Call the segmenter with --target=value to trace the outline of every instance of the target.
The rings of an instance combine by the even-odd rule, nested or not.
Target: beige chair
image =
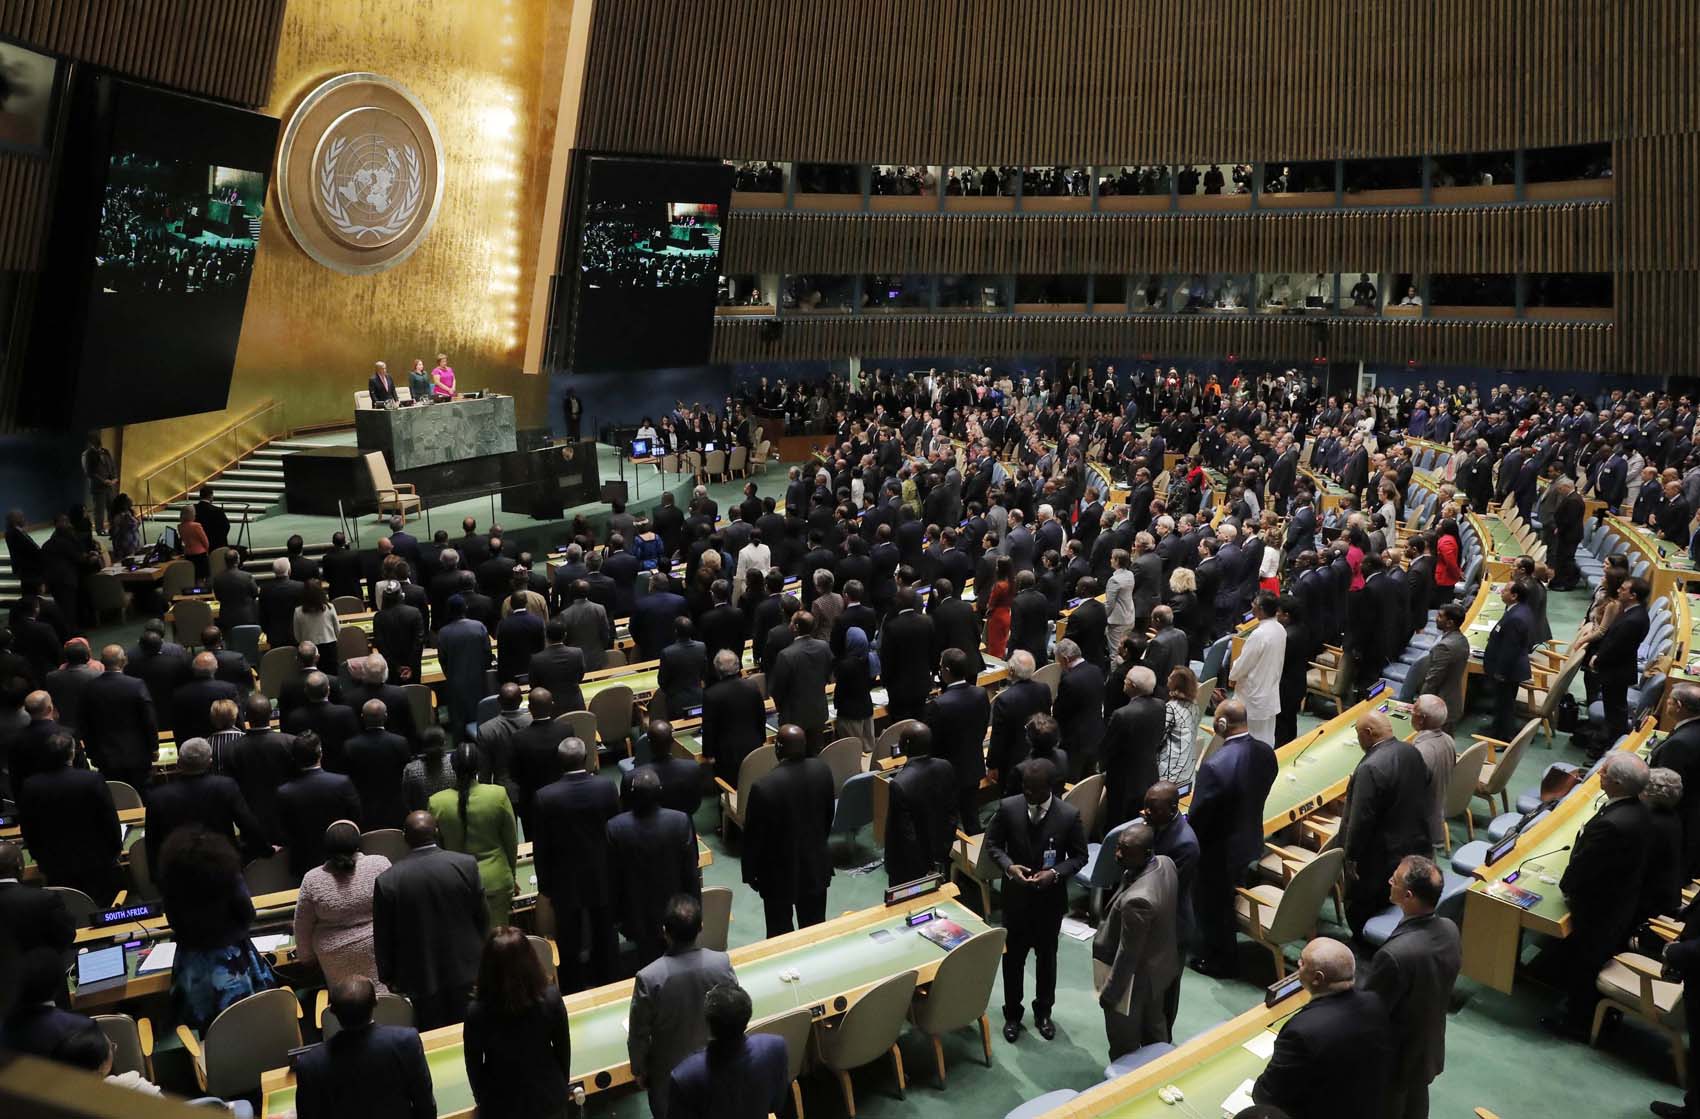
[[[715,784],[720,788],[721,834],[725,835],[729,823],[741,831],[744,827],[748,793],[758,779],[773,770],[778,764],[777,754],[774,745],[768,743],[758,747],[748,753],[741,762],[738,775],[738,784],[736,788],[730,786],[721,778],[715,778]]]
[[[625,684],[616,684],[604,688],[589,700],[588,709],[596,718],[597,730],[602,746],[614,752],[617,743],[621,756],[629,756],[631,751],[635,705],[633,690]]]
[[[951,851],[951,866],[953,874],[959,873],[973,881],[979,888],[982,903],[981,912],[982,917],[990,915],[992,907],[991,889],[992,883],[1003,877],[1002,869],[987,851],[984,833],[971,837],[959,829]]]
[[[90,575],[85,581],[91,607],[95,613],[97,621],[110,613],[117,612],[121,623],[127,621],[128,611],[132,603],[132,597],[125,589],[122,581],[113,575],[98,572]]]
[[[347,595],[340,595],[333,599],[331,605],[341,619],[346,619],[351,616],[365,613],[369,607],[358,597]]]
[[[100,911],[112,898],[98,901],[80,890],[63,886],[46,886],[45,889],[59,896],[69,914],[74,925],[79,928],[87,927],[93,914]]]
[[[904,731],[910,726],[921,725],[919,720],[900,720],[893,723],[877,736],[870,760],[876,762],[895,756],[896,747]]]
[[[941,962],[931,983],[915,995],[911,1010],[912,1022],[932,1041],[939,1086],[944,1088],[946,1080],[946,1067],[941,1039],[943,1035],[978,1023],[987,1067],[992,1067],[991,1030],[987,1010],[1007,939],[1006,929],[994,928],[978,934],[951,950]]]
[[[144,805],[139,793],[134,787],[125,782],[108,780],[107,786],[116,810],[121,811],[128,809],[142,809]]]
[[[597,732],[597,716],[588,710],[579,710],[565,713],[558,717],[571,728],[570,736],[579,738],[585,743],[590,752],[594,754]]]
[[[372,406],[371,395],[369,390],[357,390],[354,394],[354,405],[356,410],[371,410]]]
[[[1318,849],[1265,842],[1265,853],[1258,860],[1257,873],[1267,882],[1284,889],[1298,870],[1316,859],[1318,855],[1340,846],[1338,820],[1328,821],[1319,814],[1314,814],[1305,820],[1307,825],[1316,822],[1322,823],[1327,837],[1318,839]],[[1343,879],[1337,879],[1331,891],[1336,923],[1342,926],[1346,924],[1344,912]]]
[[[261,656],[259,667],[260,691],[273,700],[279,699],[283,687],[300,677],[300,666],[293,645],[269,650]]]
[[[126,1014],[93,1015],[93,1020],[107,1037],[113,1048],[112,1076],[134,1071],[150,1082],[154,1080],[152,1060],[154,1040],[152,1021],[145,1017],[138,1019]]]
[[[707,887],[702,890],[701,904],[702,908],[702,931],[698,939],[700,946],[718,951],[726,951],[730,925],[732,918],[733,890],[728,887]]]
[[[1032,679],[1044,684],[1050,691],[1052,701],[1054,704],[1060,683],[1062,672],[1062,666],[1058,663],[1053,661],[1036,670]]]
[[[362,660],[368,656],[371,650],[370,639],[365,631],[356,626],[342,625],[338,631],[336,644],[339,664],[352,660]]]
[[[1083,832],[1088,837],[1094,836],[1103,798],[1104,774],[1096,773],[1085,778],[1068,789],[1062,798],[1064,802],[1074,807],[1080,815]]]
[[[659,467],[663,475],[680,474],[680,456],[676,453],[669,453],[661,457]]]
[[[435,692],[427,685],[415,683],[402,685],[402,692],[408,703],[415,728],[421,732],[430,727],[437,725],[435,702]]]
[[[627,667],[628,661],[626,650],[617,648],[605,650],[606,668]]]
[[[386,992],[378,995],[373,1011],[373,1024],[411,1028],[414,1024],[414,1014],[410,1000],[400,994]],[[328,1041],[342,1030],[342,1023],[328,1005],[328,991],[321,990],[318,996],[315,1013],[316,1023],[321,1030],[323,1040]]]
[[[1237,888],[1234,904],[1240,928],[1257,943],[1269,950],[1274,960],[1278,979],[1285,977],[1287,965],[1283,949],[1287,943],[1309,939],[1315,932],[1320,906],[1339,880],[1344,860],[1344,850],[1334,848],[1325,851],[1294,871],[1284,888],[1268,884]]]
[[[827,764],[833,775],[835,797],[841,792],[846,782],[853,776],[865,770],[862,740],[853,736],[836,740],[825,747],[819,755],[821,761]]]
[[[724,480],[727,470],[727,456],[725,451],[716,450],[707,453],[703,468],[704,473],[712,480]]]
[[[364,455],[377,503],[378,519],[383,520],[387,512],[399,514],[405,523],[409,512],[421,512],[422,501],[412,483],[397,483],[392,480],[388,465],[381,452],[371,452]]]
[[[214,618],[211,603],[199,600],[186,600],[175,603],[173,607],[173,629],[177,642],[187,648],[199,648],[204,630],[213,624]]]
[[[558,985],[558,951],[555,945],[549,940],[537,935],[528,935],[526,939],[538,961],[548,985]]]
[[[1473,735],[1472,739],[1487,746],[1487,755],[1482,762],[1474,796],[1487,801],[1489,816],[1494,814],[1494,797],[1499,797],[1502,812],[1509,813],[1510,809],[1507,787],[1514,776],[1523,755],[1541,724],[1539,719],[1530,718],[1509,743],[1481,735]]]
[[[1307,671],[1307,692],[1334,705],[1336,712],[1343,711],[1350,705],[1347,700],[1350,689],[1351,673],[1350,664],[1342,649],[1336,646],[1324,645]]]
[[[1466,825],[1467,837],[1473,841],[1473,815],[1470,811],[1470,804],[1476,794],[1483,766],[1486,761],[1489,748],[1486,743],[1478,742],[1459,754],[1455,760],[1443,807],[1443,822],[1462,816]],[[1445,848],[1449,854],[1452,850],[1451,829],[1443,827]]]
[[[280,850],[268,856],[252,860],[243,868],[243,877],[250,896],[254,897],[297,889],[301,880],[291,874],[288,850]]]
[[[192,563],[186,560],[173,560],[165,565],[160,571],[160,594],[168,604],[174,597],[184,594],[195,586],[195,571]]]
[[[360,849],[362,853],[370,855],[381,855],[393,863],[405,856],[409,852],[403,832],[399,829],[389,828],[369,831],[362,834],[360,840]]]
[[[835,1022],[817,1024],[814,1035],[820,1063],[837,1075],[848,1115],[853,1119],[857,1115],[850,1071],[888,1054],[892,1060],[899,1098],[906,1098],[906,1085],[901,1052],[898,1041],[916,990],[918,975],[913,969],[888,978],[868,990]]]
[[[741,445],[732,449],[728,462],[728,469],[733,476],[742,477],[747,477],[749,452],[747,448]]]
[[[1553,746],[1555,720],[1558,703],[1566,695],[1587,654],[1585,646],[1566,655],[1553,668],[1550,661],[1537,656],[1531,660],[1531,679],[1518,686],[1518,713],[1526,718],[1537,720],[1544,729],[1549,747]]]
[[[769,463],[771,443],[766,440],[760,440],[757,445],[756,450],[751,460],[753,473],[765,474]]]
[[[1688,1022],[1683,1008],[1683,982],[1664,979],[1660,960],[1626,951],[1617,955],[1601,970],[1596,980],[1596,988],[1602,997],[1596,1008],[1589,1035],[1589,1046],[1596,1045],[1606,1014],[1613,1008],[1639,1019],[1664,1036],[1669,1042],[1678,1084],[1686,1090],[1689,1083],[1683,1032]]]
[[[246,997],[227,1007],[211,1022],[203,1038],[198,1038],[185,1024],[177,1027],[178,1037],[193,1060],[197,1083],[203,1093],[227,1099],[256,1093],[263,1072],[287,1066],[291,1050],[301,1047],[301,1005],[288,988],[260,992]]]
[[[807,1056],[814,1015],[808,1007],[801,1008],[754,1023],[748,1028],[747,1033],[759,1033],[777,1036],[783,1040],[787,1049],[791,1090],[796,1119],[804,1119],[802,1093],[798,1082]]]

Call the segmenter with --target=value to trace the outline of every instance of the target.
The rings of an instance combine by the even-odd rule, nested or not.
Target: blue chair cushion
[[[1176,1046],[1166,1042],[1157,1042],[1148,1044],[1120,1057],[1105,1067],[1104,1076],[1106,1080],[1114,1079],[1134,1071],[1155,1059],[1173,1051]]]
[[[1385,943],[1402,919],[1403,913],[1395,906],[1390,906],[1367,921],[1362,932],[1362,938],[1367,943],[1378,946]]]
[[[1007,1113],[1004,1119],[1037,1119],[1073,1099],[1080,1094],[1077,1090],[1062,1088],[1042,1095],[1026,1102]]]
[[[1456,848],[1450,860],[1453,871],[1461,875],[1470,875],[1484,863],[1490,847],[1489,842],[1484,840],[1472,840]]]
[[[1534,803],[1525,808],[1523,799],[1519,798],[1517,805],[1518,811],[1495,816],[1488,825],[1487,834],[1490,843],[1497,842],[1505,837],[1518,823],[1524,814],[1538,806],[1538,794],[1534,799]]]

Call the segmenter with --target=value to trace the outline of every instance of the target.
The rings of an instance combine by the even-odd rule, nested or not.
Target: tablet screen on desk
[[[81,953],[77,958],[77,979],[79,987],[123,977],[125,971],[125,953],[122,944]]]

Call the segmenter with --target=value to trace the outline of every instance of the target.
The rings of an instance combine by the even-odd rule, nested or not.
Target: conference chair
[[[1486,763],[1489,747],[1486,742],[1478,742],[1458,755],[1455,761],[1443,804],[1443,829],[1445,849],[1451,855],[1453,847],[1450,829],[1445,823],[1461,815],[1466,825],[1467,839],[1474,841],[1473,813],[1469,809],[1480,781],[1482,767]]]
[[[280,850],[270,855],[252,860],[243,869],[243,877],[250,896],[254,897],[297,889],[301,881],[291,873],[288,850]]]
[[[1201,665],[1195,671],[1199,679],[1216,679],[1221,677],[1231,648],[1231,635],[1223,635],[1206,647]]]
[[[950,951],[941,962],[932,981],[915,994],[911,1007],[911,1020],[920,1031],[927,1035],[932,1044],[940,1089],[946,1085],[946,1066],[942,1041],[943,1035],[978,1024],[986,1065],[992,1068],[992,1050],[990,1022],[986,1012],[998,974],[1007,936],[1006,929],[995,928],[977,934]]]
[[[752,473],[766,474],[769,462],[771,443],[763,438],[758,442],[755,453],[752,457]]]
[[[1241,931],[1270,952],[1275,964],[1277,980],[1285,978],[1287,967],[1284,946],[1295,941],[1308,941],[1315,933],[1320,906],[1340,878],[1344,857],[1344,850],[1336,847],[1322,852],[1305,864],[1295,868],[1283,887],[1267,884],[1235,888],[1235,911]]]
[[[147,855],[147,839],[144,833],[127,844],[128,859],[125,865],[126,897],[139,902],[157,900],[160,895],[151,877]]]
[[[979,888],[982,903],[980,916],[988,918],[992,909],[991,884],[1003,876],[1002,869],[989,854],[986,847],[984,833],[972,836],[958,829],[951,851],[951,869],[953,875],[960,874],[974,882]]]
[[[774,744],[766,743],[750,751],[740,764],[736,788],[730,787],[722,778],[716,777],[715,784],[720,788],[721,834],[726,835],[728,823],[740,831],[744,828],[748,792],[759,778],[772,771],[779,764]]]
[[[834,816],[829,833],[852,835],[864,827],[873,823],[875,818],[874,805],[875,789],[884,782],[882,774],[874,772],[863,772],[852,776],[843,787],[836,799]]]
[[[152,1058],[154,1047],[153,1023],[146,1016],[138,1019],[126,1014],[93,1015],[93,1020],[107,1037],[113,1048],[113,1066],[110,1075],[119,1075],[129,1072],[136,1072],[150,1082],[154,1080]]]
[[[1104,777],[1103,773],[1094,773],[1084,778],[1066,791],[1062,799],[1078,811],[1084,834],[1089,838],[1094,835],[1102,805]]]
[[[632,752],[635,701],[632,689],[625,684],[615,684],[603,688],[589,700],[588,709],[596,717],[597,733],[603,747],[613,752],[618,743],[620,753],[629,756]]]
[[[618,648],[612,648],[605,651],[606,668],[613,668],[626,667],[628,663],[626,650]]]
[[[336,596],[332,601],[332,606],[339,617],[345,619],[350,616],[364,613],[369,609],[359,597],[347,595]]]
[[[1057,662],[1053,661],[1034,671],[1033,679],[1045,685],[1049,689],[1053,705],[1055,701],[1062,673],[1062,666]]]
[[[910,970],[886,979],[867,991],[836,1021],[817,1024],[814,1034],[816,1050],[822,1064],[837,1075],[848,1115],[853,1119],[857,1115],[850,1071],[870,1063],[883,1055],[889,1055],[893,1066],[899,1099],[906,1098],[906,1084],[899,1038],[916,990],[918,973]]]
[[[580,738],[589,749],[591,759],[595,759],[595,750],[598,722],[596,713],[586,710],[565,712],[558,717],[570,727],[570,736]]]
[[[1307,694],[1323,700],[1332,705],[1336,714],[1347,708],[1351,681],[1350,663],[1340,647],[1325,644],[1307,670]]]
[[[435,694],[429,686],[418,683],[402,685],[402,692],[408,703],[415,728],[420,732],[437,724],[435,705]]]
[[[799,1079],[807,1056],[813,1021],[812,1011],[805,1006],[752,1024],[746,1032],[772,1035],[781,1038],[786,1045],[791,1092],[796,1119],[804,1119],[803,1099]]]
[[[393,864],[410,852],[401,829],[387,828],[364,832],[360,838],[360,849],[362,853],[370,855],[380,855],[388,859]]]
[[[372,406],[371,395],[369,390],[358,390],[354,392],[354,406],[356,410],[371,410]]]
[[[393,992],[386,992],[378,995],[374,1008],[372,1022],[377,1025],[412,1027],[414,1023],[414,1014],[410,999]],[[317,996],[315,1007],[315,1020],[321,1031],[322,1040],[328,1041],[343,1029],[337,1014],[328,1006],[328,989],[321,989]]]
[[[822,750],[819,759],[827,764],[833,775],[835,796],[841,795],[847,781],[865,771],[862,739],[848,737],[835,740]]]
[[[193,1060],[197,1084],[203,1093],[226,1099],[253,1095],[258,1089],[261,1076],[266,1070],[287,1067],[291,1051],[302,1046],[300,1023],[302,1008],[291,990],[284,988],[254,993],[225,1008],[209,1025],[203,1038],[197,1036],[187,1025],[178,1025],[176,1034]]]
[[[179,559],[166,563],[160,572],[160,594],[165,602],[170,603],[174,597],[184,594],[195,586],[195,572],[193,564],[187,560]]]
[[[341,625],[338,631],[336,643],[337,649],[338,665],[351,661],[363,660],[371,652],[370,640],[366,632],[357,626],[349,625]]]
[[[558,950],[552,942],[542,936],[528,935],[526,939],[542,970],[547,984],[558,985]]]
[[[145,807],[138,791],[132,786],[125,782],[108,780],[107,786],[116,810],[121,811],[128,809],[139,809]]]
[[[728,463],[728,468],[731,475],[739,477],[748,477],[749,449],[741,445],[736,447],[731,451]]]
[[[97,901],[82,891],[71,887],[59,886],[46,886],[45,889],[58,895],[65,906],[75,926],[79,928],[86,927],[93,915],[101,910],[105,904]]]
[[[378,521],[385,520],[387,513],[398,513],[406,524],[408,512],[422,512],[422,499],[418,496],[415,486],[410,483],[397,483],[392,480],[388,465],[381,452],[371,452],[363,455],[377,502]]]
[[[1602,997],[1596,1008],[1589,1033],[1589,1046],[1596,1045],[1607,1013],[1614,1008],[1631,1017],[1639,1019],[1665,1037],[1670,1046],[1678,1085],[1685,1089],[1689,1086],[1684,1032],[1687,1022],[1683,1001],[1683,983],[1664,979],[1661,961],[1637,953],[1625,952],[1616,955],[1600,972],[1596,980],[1596,989]]]
[[[869,764],[896,756],[899,742],[904,731],[911,726],[922,725],[920,720],[911,719],[894,722],[877,736]]]
[[[733,890],[728,887],[707,887],[702,890],[701,902],[702,912],[702,930],[698,939],[700,947],[726,952],[730,924],[732,919]]]
[[[213,624],[214,618],[211,603],[199,600],[183,600],[173,605],[173,630],[177,643],[189,648],[200,646],[203,631]]]
[[[241,625],[228,628],[225,634],[229,648],[242,654],[250,666],[257,666],[261,663],[260,639],[263,631],[259,625]]]
[[[1568,692],[1575,676],[1580,670],[1587,653],[1585,647],[1566,653],[1555,670],[1547,658],[1531,659],[1531,678],[1518,685],[1518,713],[1537,722],[1544,729],[1549,749],[1554,744],[1554,728],[1558,704]]]
[[[133,597],[125,590],[123,582],[113,575],[98,572],[90,575],[85,582],[90,604],[98,621],[107,614],[117,612],[121,623],[126,621]]]
[[[293,645],[268,650],[259,660],[260,692],[275,701],[280,697],[283,687],[300,677],[299,663]]]
[[[1501,811],[1509,813],[1510,809],[1507,787],[1514,776],[1523,755],[1541,724],[1539,718],[1529,718],[1509,743],[1483,735],[1472,735],[1473,740],[1487,747],[1487,755],[1482,762],[1474,796],[1487,801],[1489,817],[1494,816],[1494,797],[1500,798]]]
[[[725,451],[716,450],[707,453],[704,463],[703,472],[710,480],[724,481],[727,473],[727,455]]]

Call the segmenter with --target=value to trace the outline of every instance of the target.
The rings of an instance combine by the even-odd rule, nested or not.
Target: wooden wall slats
[[[0,152],[0,271],[24,271],[35,267],[46,230],[47,163],[42,159],[11,152]]]

